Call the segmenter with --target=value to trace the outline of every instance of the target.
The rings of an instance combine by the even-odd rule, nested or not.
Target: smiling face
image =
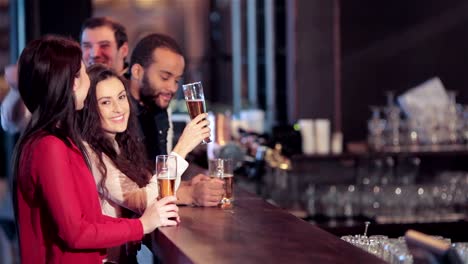
[[[102,26],[94,28],[88,28],[83,31],[81,38],[81,45],[83,53],[83,59],[85,62],[87,67],[96,63],[100,63],[109,66],[119,73],[124,69],[124,60],[128,53],[128,44],[125,43],[119,48],[113,30],[107,26]]]
[[[112,77],[99,82],[96,87],[96,97],[101,120],[101,124],[102,128],[110,137],[114,138],[117,132],[118,133],[124,132],[127,128],[130,111],[130,107],[129,102],[125,88],[122,82],[118,78]]]
[[[177,91],[179,83],[182,77],[185,65],[184,58],[180,55],[166,48],[157,48],[153,53],[153,62],[144,70],[144,74],[140,86],[140,99],[146,104],[155,104],[160,108],[165,109],[168,107],[171,100]]]

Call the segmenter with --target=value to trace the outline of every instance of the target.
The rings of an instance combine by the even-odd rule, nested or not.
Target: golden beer
[[[192,120],[193,119],[200,114],[206,112],[205,100],[204,96],[202,83],[200,82],[196,82],[182,85],[183,88],[184,98],[186,101],[188,112]],[[203,139],[202,143],[206,144],[212,141],[208,136],[207,138]]]
[[[192,119],[201,114],[206,112],[205,101],[204,99],[196,99],[192,100],[186,100],[186,103],[189,114],[191,118]],[[210,143],[211,141],[212,140],[208,137],[203,140],[204,143]]]
[[[163,176],[162,177],[158,177],[159,199],[163,198],[167,196],[171,196],[175,195],[175,190],[174,192],[175,186],[175,178],[170,178]]]
[[[225,192],[221,201],[221,204],[228,204],[232,203],[234,197],[233,196],[233,179],[234,179],[232,174],[224,174],[222,178],[224,182],[224,190]]]

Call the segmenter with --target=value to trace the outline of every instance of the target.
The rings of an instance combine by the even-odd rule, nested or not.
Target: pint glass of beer
[[[230,204],[234,201],[233,190],[234,183],[233,180],[233,163],[231,159],[209,159],[209,176],[221,179],[224,181],[224,194],[220,202],[222,205],[226,204]]]
[[[158,182],[159,194],[158,198],[160,199],[169,196],[175,196],[175,185],[177,169],[177,161],[176,156],[172,155],[157,155],[156,158],[156,173]]]
[[[191,119],[195,118],[197,116],[202,113],[206,112],[205,100],[203,90],[202,83],[200,82],[191,83],[182,85],[183,89],[184,96],[189,114]],[[204,144],[211,142],[211,139],[208,137],[203,140]]]

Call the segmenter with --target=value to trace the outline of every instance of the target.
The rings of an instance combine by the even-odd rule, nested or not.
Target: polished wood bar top
[[[364,251],[345,242],[333,235],[282,210],[266,202],[262,199],[245,191],[237,190],[235,194],[235,203],[232,208],[206,207],[180,207],[181,224],[176,227],[161,227],[152,234],[152,251],[160,257],[164,263],[384,263],[382,260]]]

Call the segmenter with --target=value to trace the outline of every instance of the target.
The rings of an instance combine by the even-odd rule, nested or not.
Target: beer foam
[[[157,179],[176,179],[176,174],[175,176],[173,172],[172,174],[167,171],[162,171],[164,172],[159,172],[157,175]]]

